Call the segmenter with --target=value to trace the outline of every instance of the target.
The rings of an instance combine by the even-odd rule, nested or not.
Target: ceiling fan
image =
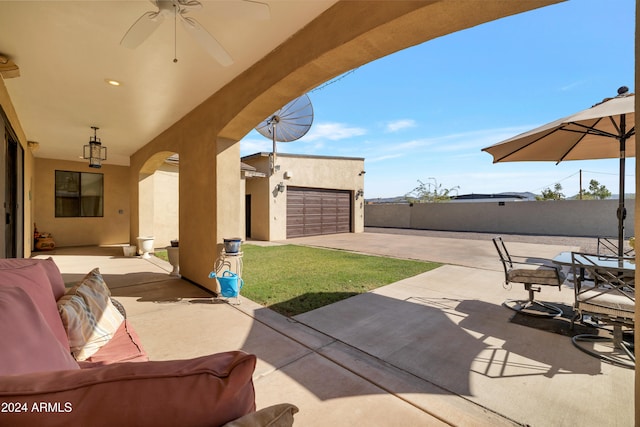
[[[202,2],[195,0],[149,0],[157,7],[156,11],[145,12],[129,29],[120,42],[121,45],[132,49],[137,47],[149,37],[162,23],[167,16],[173,16],[175,21],[179,19],[186,31],[212,56],[223,66],[228,66],[233,63],[233,59],[220,43],[203,27],[199,24],[197,20],[187,15],[190,11],[203,9]],[[220,10],[221,14],[261,20],[270,19],[270,9],[267,3],[250,0],[240,0],[228,3],[228,7]],[[177,62],[176,57],[173,62]]]

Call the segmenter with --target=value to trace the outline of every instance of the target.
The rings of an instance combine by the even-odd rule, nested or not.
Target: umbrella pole
[[[619,188],[619,205],[617,213],[618,221],[618,256],[621,257],[624,255],[624,221],[626,217],[625,200],[624,202],[625,192],[625,160],[626,152],[625,154],[626,146],[626,117],[623,113],[620,117],[620,155]]]

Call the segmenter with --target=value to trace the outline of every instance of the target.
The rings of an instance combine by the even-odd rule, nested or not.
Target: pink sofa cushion
[[[0,339],[2,346],[0,353],[0,375],[16,375],[35,372],[75,369],[80,369],[70,353],[68,347],[64,347],[53,334],[49,326],[25,290],[17,287],[10,287],[0,287]]]
[[[228,352],[187,360],[165,361],[154,361],[143,363],[119,363],[91,369],[65,371],[0,378],[0,401],[11,402],[22,402],[30,410],[25,413],[4,413],[3,424],[14,426],[58,426],[81,425],[102,426],[134,425],[139,426],[219,426],[255,410],[255,394],[252,377],[256,361],[255,356],[240,352]],[[31,410],[34,404],[39,405],[41,401],[59,406],[60,411],[56,413],[44,413]]]
[[[25,266],[37,264],[41,264],[44,268],[51,285],[55,300],[57,300],[65,294],[66,290],[64,280],[59,269],[52,258],[50,257],[46,259],[24,258],[14,258],[0,259],[0,269],[6,269],[19,268]]]
[[[47,322],[53,334],[60,342],[64,347],[69,348],[69,342],[60,317],[50,282],[47,276],[45,269],[41,263],[37,263],[9,269],[0,269],[0,287],[19,287],[25,290],[34,303],[38,310]]]
[[[141,344],[140,339],[128,321],[125,319],[111,340],[85,361],[79,362],[81,368],[95,367],[120,362],[138,362],[149,361],[148,357]]]

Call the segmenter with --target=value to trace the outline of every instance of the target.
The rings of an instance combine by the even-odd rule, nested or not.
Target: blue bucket
[[[221,276],[217,276],[215,272],[211,272],[209,275],[209,278],[217,278],[220,285],[221,295],[226,298],[238,297],[240,290],[244,284],[243,280],[236,274],[226,269]]]
[[[228,254],[237,254],[240,250],[242,240],[239,238],[224,238],[223,241],[224,241],[225,251]]]

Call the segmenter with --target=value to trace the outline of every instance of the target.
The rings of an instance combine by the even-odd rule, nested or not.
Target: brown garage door
[[[351,231],[351,202],[350,191],[287,187],[287,238],[316,235],[342,233]]]

